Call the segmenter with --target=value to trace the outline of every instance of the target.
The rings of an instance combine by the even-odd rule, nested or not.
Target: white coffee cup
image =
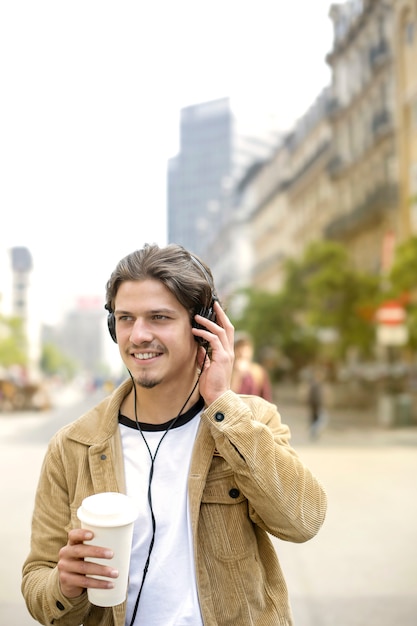
[[[81,523],[81,527],[90,530],[94,533],[93,539],[83,543],[112,549],[114,555],[111,559],[89,558],[84,560],[113,567],[118,570],[119,576],[115,579],[109,579],[115,584],[113,589],[87,589],[88,599],[93,604],[104,607],[114,606],[123,602],[126,598],[134,520],[138,517],[132,499],[124,494],[113,492],[103,492],[85,498],[77,511],[77,515]],[[107,579],[100,576],[93,576],[96,578]]]

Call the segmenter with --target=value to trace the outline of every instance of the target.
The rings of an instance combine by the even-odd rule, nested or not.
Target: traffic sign
[[[404,324],[406,319],[406,312],[403,306],[399,303],[395,301],[390,301],[385,303],[377,310],[376,315],[376,319],[379,324],[394,326]]]
[[[406,344],[408,340],[408,329],[406,325],[406,312],[404,308],[398,301],[393,300],[383,303],[376,312],[377,330],[377,341],[379,345],[386,346],[401,346]]]

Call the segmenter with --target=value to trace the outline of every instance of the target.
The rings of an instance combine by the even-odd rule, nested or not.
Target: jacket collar
[[[67,432],[69,438],[89,446],[104,443],[114,436],[118,428],[118,420],[119,410],[124,398],[128,395],[132,388],[133,384],[131,380],[127,379],[107,397],[103,399],[100,403],[83,415],[77,420],[69,425]]]

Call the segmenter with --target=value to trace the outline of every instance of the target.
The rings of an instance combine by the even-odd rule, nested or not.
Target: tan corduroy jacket
[[[302,542],[310,539],[318,532],[325,518],[326,496],[322,487],[289,445],[289,430],[282,422],[275,406],[256,396],[239,396],[230,390],[204,410],[194,447],[189,477],[189,502],[194,542],[195,564],[200,605],[205,626],[292,626],[292,620],[285,581],[269,533],[285,541]],[[67,531],[80,526],[76,513],[84,497],[103,491],[125,491],[123,455],[118,425],[119,407],[133,384],[128,380],[88,413],[59,431],[50,442],[43,464],[35,502],[30,553],[23,567],[22,591],[31,615],[42,624],[61,626],[125,626],[125,603],[112,608],[101,608],[90,604],[84,592],[79,598],[68,600],[60,591],[57,568],[58,552],[67,542]]]

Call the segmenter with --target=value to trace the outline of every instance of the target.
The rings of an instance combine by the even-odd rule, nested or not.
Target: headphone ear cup
[[[215,322],[216,320],[216,315],[213,308],[213,301],[210,307],[203,307],[198,310],[197,310],[195,314],[197,314],[208,319],[209,320]],[[192,326],[196,328],[206,328],[200,324],[198,324],[193,318]]]
[[[113,312],[109,312],[107,319],[108,329],[111,337],[115,343],[117,343],[116,328],[115,317]]]
[[[204,307],[200,310],[199,315],[206,318],[211,321],[215,322],[216,320],[216,314],[215,314],[213,306],[214,302],[212,300],[210,307]]]
[[[209,307],[203,307],[195,313],[206,318],[211,321],[216,322],[216,315],[213,308],[214,299]],[[204,326],[198,323],[193,319],[192,326],[195,328],[199,328],[205,330]],[[195,337],[195,340],[202,345],[207,345],[206,341],[200,337]]]

